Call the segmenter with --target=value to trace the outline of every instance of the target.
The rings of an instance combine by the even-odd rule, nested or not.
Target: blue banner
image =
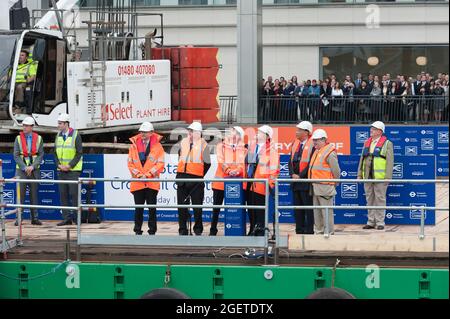
[[[386,224],[397,225],[420,225],[420,213],[416,207],[425,206],[431,207],[435,206],[436,200],[436,188],[435,184],[408,184],[393,184],[388,187],[387,194],[387,206],[393,206],[412,207],[411,210],[390,210],[386,211]],[[399,180],[408,179],[431,180],[435,179],[435,156],[426,156],[406,157],[396,156],[395,160],[393,178]],[[334,202],[338,206],[365,206],[366,204],[364,185],[360,183],[343,183],[337,186],[337,195]],[[335,210],[335,224],[363,224],[367,223],[367,210]],[[339,161],[341,169],[341,179],[356,179],[360,156],[339,156]],[[426,225],[435,225],[435,211],[426,211]]]
[[[244,209],[236,208],[230,208],[225,210],[225,236],[246,236],[246,212]],[[241,183],[226,182],[224,186],[224,201],[225,205],[243,205],[245,201],[244,200],[244,191]]]
[[[447,126],[419,126],[415,127],[409,126],[390,126],[386,128],[386,136],[394,143],[394,154],[397,156],[410,156],[433,155],[437,157],[436,175],[440,177],[449,177],[449,161],[448,157],[449,151],[449,130]],[[351,127],[351,154],[356,155],[361,154],[364,143],[370,136],[370,127]]]
[[[38,187],[38,204],[48,206],[59,206],[60,202],[58,185],[54,184],[40,183]],[[83,155],[83,168],[82,177],[88,177],[103,178],[103,155]],[[53,180],[58,179],[56,169],[55,160],[52,154],[45,155],[40,167],[41,175],[41,180]],[[0,154],[0,157],[3,161],[3,176],[7,179],[14,178],[15,174],[15,163],[12,154]],[[104,203],[104,183],[99,183],[91,189],[91,204]],[[62,218],[60,210],[50,209],[38,209],[39,218],[45,220],[58,220]],[[16,184],[8,183],[4,189],[4,198],[6,203],[15,204],[17,196]],[[82,186],[82,202],[86,204],[86,199],[87,191],[86,186]],[[30,209],[24,209],[22,218],[29,219],[30,213]],[[25,199],[25,204],[30,204],[28,187]],[[72,204],[77,207],[77,202]],[[15,216],[9,216],[9,218],[15,218]]]
[[[386,215],[386,224],[420,224],[420,213],[417,209],[418,206],[435,206],[435,184],[395,184],[388,188],[387,206],[411,206],[411,210],[405,211],[388,211]],[[394,168],[394,179],[435,179],[435,172],[436,160],[434,156],[396,156]],[[337,187],[337,195],[335,201],[337,205],[353,205],[362,206],[366,204],[363,184],[343,183]],[[104,155],[84,155],[83,177],[104,177]],[[335,210],[336,224],[364,224],[367,220],[367,212],[363,210],[347,211]],[[59,205],[59,192],[56,184],[39,184],[39,204],[44,205]],[[338,156],[343,179],[356,179],[359,156]],[[134,209],[111,211],[102,215],[102,219],[108,220],[127,221],[134,221]],[[41,167],[41,179],[57,179],[53,155],[46,155]],[[15,163],[11,154],[1,154],[0,157],[3,161],[3,174],[5,178],[12,178],[15,174]],[[287,183],[281,183],[279,189],[279,205],[293,205],[291,186]],[[105,200],[105,190],[104,183],[97,183],[92,192],[91,203],[103,204]],[[177,210],[157,209],[157,215],[158,221],[165,221],[176,222],[178,217]],[[16,190],[14,184],[6,184],[4,192],[5,203],[15,203],[16,197]],[[61,220],[61,213],[56,210],[39,210],[40,218],[46,220]],[[280,178],[289,178],[289,171],[288,167],[289,155],[282,155],[280,159]],[[280,209],[280,223],[294,223],[293,212],[287,209]],[[112,183],[115,188],[120,188],[115,196],[120,195],[126,198],[132,198],[126,183]],[[245,213],[241,211],[233,222],[237,228],[242,230]],[[435,212],[426,211],[426,225],[435,225]],[[269,203],[269,222],[273,222],[274,200],[271,195]],[[242,203],[242,190],[238,190],[239,196],[228,193],[228,199],[234,196],[233,203]],[[175,196],[172,200],[176,202],[176,185],[162,183],[161,193],[166,186],[174,189],[171,196]],[[210,222],[211,211],[203,210],[203,221]],[[212,205],[212,196],[205,196],[205,205]],[[82,194],[82,201],[86,201],[87,191],[83,185]],[[223,210],[220,215],[220,222],[224,222],[224,215]],[[29,211],[25,210],[24,218],[29,218]],[[207,183],[206,189],[210,190],[211,184]],[[148,213],[146,209],[144,217],[148,218]],[[157,201],[168,199],[159,197]],[[164,207],[164,203],[160,202],[161,206]],[[29,203],[27,195],[26,203]]]

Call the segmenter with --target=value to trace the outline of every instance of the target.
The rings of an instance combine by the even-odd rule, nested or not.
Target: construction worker
[[[247,152],[244,142],[245,131],[241,127],[237,126],[230,129],[229,136],[225,136],[224,141],[218,144],[216,148],[217,159],[218,165],[215,177],[220,179],[227,178],[244,178],[245,174],[245,159]],[[212,182],[213,196],[213,205],[222,205],[224,200],[224,182]],[[219,218],[220,209],[214,209],[213,212],[210,232],[210,236],[216,236],[218,231],[217,226]]]
[[[365,143],[361,157],[358,170],[358,179],[380,180],[391,179],[393,175],[394,155],[394,147],[392,142],[388,140],[385,135],[385,124],[381,122],[374,122],[371,128],[371,137]],[[386,194],[389,183],[364,183],[367,205],[369,206],[386,206]],[[364,229],[370,229],[385,230],[385,210],[368,210],[368,221]]]
[[[269,179],[270,194],[273,194],[276,179],[278,178],[280,170],[280,164],[279,155],[272,141],[273,137],[273,129],[266,125],[259,128],[255,141],[250,145],[246,159],[246,166],[247,178],[262,179]],[[265,183],[257,182],[244,183],[244,188],[246,191],[246,197],[247,205],[258,206],[264,206],[266,202],[266,190]],[[250,225],[248,236],[264,236],[265,232],[265,212],[261,210],[248,209]]]
[[[70,119],[68,114],[61,114],[58,118],[58,128],[59,132],[55,139],[55,147],[54,151],[57,170],[59,180],[78,180],[82,171],[82,140],[80,135],[77,130],[70,128]],[[70,206],[74,207],[78,205],[78,188],[76,184],[59,184],[60,202],[62,206]],[[56,225],[59,226],[70,225],[77,220],[76,219],[75,211],[65,210],[63,212],[63,221]]]
[[[34,119],[31,117],[27,117],[22,121],[23,131],[16,137],[14,145],[14,159],[16,163],[16,176],[20,177],[20,179],[39,180],[40,178],[40,164],[43,159],[44,154],[43,141],[42,137],[33,131],[35,123]],[[38,205],[38,184],[34,183],[20,183],[19,187],[20,193],[20,204],[24,204],[26,191],[26,187],[28,186],[30,191],[30,201],[32,205]],[[38,217],[37,209],[33,208],[31,211],[31,224],[40,226],[42,224]],[[17,219],[15,225],[19,225]]]
[[[144,122],[139,129],[139,134],[130,139],[132,145],[130,146],[128,158],[128,168],[133,179],[147,179],[158,178],[164,169],[165,163],[165,152],[160,142],[163,137],[153,132],[154,128],[152,124],[148,122]],[[130,186],[130,190],[134,197],[135,205],[142,205],[146,204],[150,205],[156,205],[157,201],[157,196],[160,189],[160,182],[132,182]],[[135,208],[135,220],[134,231],[136,235],[143,235],[142,229],[144,208]],[[148,231],[149,235],[155,235],[157,230],[156,208],[149,208]]]
[[[314,132],[312,137],[315,149],[316,149],[311,158],[308,178],[313,180],[336,179],[340,179],[340,169],[336,150],[334,145],[327,142],[328,136],[325,130],[319,129]],[[317,182],[312,184],[313,206],[334,206],[334,197],[336,194],[336,183],[332,182]],[[318,208],[314,210],[315,232],[317,234],[324,234],[325,230],[326,209]],[[333,209],[328,209],[328,225],[329,234],[334,234],[334,218]]]
[[[25,94],[27,89],[31,86],[34,81],[36,77],[37,71],[37,64],[31,59],[29,59],[29,52],[25,50],[21,50],[19,58],[19,63],[16,71],[15,92],[15,108],[14,113],[18,114],[23,112],[22,108],[29,109],[27,104],[29,101],[25,102]]]
[[[211,165],[210,156],[210,152],[206,142],[202,137],[202,125],[198,122],[193,122],[188,128],[188,136],[181,141],[179,153],[179,160],[176,179],[203,179]],[[177,199],[178,205],[203,205],[205,184],[203,181],[195,182],[183,182],[177,182]],[[190,219],[190,214],[188,208],[178,208],[179,234],[184,236],[189,234],[187,223]],[[203,232],[202,208],[194,208],[194,232],[196,236],[201,236]]]
[[[291,149],[291,158],[289,165],[290,176],[294,179],[307,179],[311,157],[315,150],[312,138],[313,126],[310,122],[305,121],[297,125],[296,138]],[[314,234],[314,214],[312,209],[299,209],[295,210],[296,234]],[[312,196],[310,192],[311,185],[307,183],[292,183],[291,186],[293,192],[294,204],[296,206],[312,206],[313,202]]]

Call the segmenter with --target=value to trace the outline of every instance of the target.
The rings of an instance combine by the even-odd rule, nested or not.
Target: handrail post
[[[1,224],[2,240],[1,251],[4,252],[4,253],[6,257],[6,237],[5,220],[5,216],[4,199],[3,194],[4,188],[3,183],[1,180],[3,179],[2,160],[1,158],[0,160],[0,199],[1,215],[0,220],[1,218]]]
[[[265,181],[265,208],[264,212],[265,216],[264,235],[265,241],[264,240],[265,245],[264,250],[264,265],[268,265],[268,253],[269,245],[268,241],[269,239],[268,235],[269,229],[268,227],[269,223],[269,203],[270,197],[269,199],[270,194],[269,189],[269,181],[267,178]]]
[[[81,224],[82,210],[81,191],[81,184],[82,184],[80,180],[78,180],[77,189],[78,187],[78,191],[77,210],[77,240],[76,255],[77,261],[81,261],[81,252],[80,248],[81,236]]]
[[[329,209],[327,206],[325,209],[325,227],[324,236],[325,238],[329,238],[330,236],[329,219]]]
[[[277,180],[275,180],[275,218],[275,227],[274,232],[275,236],[274,247],[274,264],[277,265],[278,263],[279,251],[278,242],[280,241],[279,226],[279,185]]]
[[[18,245],[22,245],[22,218],[23,208],[18,208],[17,213],[18,230],[17,241]],[[22,195],[20,191],[20,182],[17,182],[16,185],[17,201],[19,205],[21,202],[21,197],[25,195],[25,194]],[[15,178],[19,178],[21,177],[17,177]]]
[[[421,208],[421,221],[420,230],[420,234],[419,236],[420,240],[424,240],[425,238],[425,210],[423,206]]]

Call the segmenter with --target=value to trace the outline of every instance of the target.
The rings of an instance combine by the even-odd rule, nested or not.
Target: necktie
[[[259,147],[258,143],[253,157],[253,162],[252,160],[249,164],[248,171],[248,176],[249,178],[253,178],[253,176],[256,166],[258,155]]]
[[[66,134],[63,134],[63,139],[65,142],[67,138]]]

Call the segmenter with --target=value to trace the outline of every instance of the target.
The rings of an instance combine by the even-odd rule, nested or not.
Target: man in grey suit
[[[44,155],[43,138],[32,130],[35,124],[33,117],[27,117],[22,121],[23,131],[15,138],[14,149],[14,159],[16,163],[16,175],[21,179],[37,180],[40,179],[40,164]],[[30,201],[32,205],[38,205],[38,184],[34,183],[19,183],[20,199],[20,203],[23,204],[25,199],[26,187],[28,186],[30,190]],[[33,208],[31,211],[31,224],[40,226],[42,224],[38,217],[37,209]],[[15,225],[18,226],[18,222],[17,219]]]
[[[358,169],[358,179],[381,180],[391,180],[393,175],[394,155],[394,147],[392,142],[388,140],[385,135],[385,124],[381,122],[375,122],[371,128],[371,137],[365,143]],[[367,204],[369,206],[386,206],[386,194],[389,183],[365,183],[365,189]],[[368,221],[364,229],[370,229],[385,230],[385,210],[368,210]]]

